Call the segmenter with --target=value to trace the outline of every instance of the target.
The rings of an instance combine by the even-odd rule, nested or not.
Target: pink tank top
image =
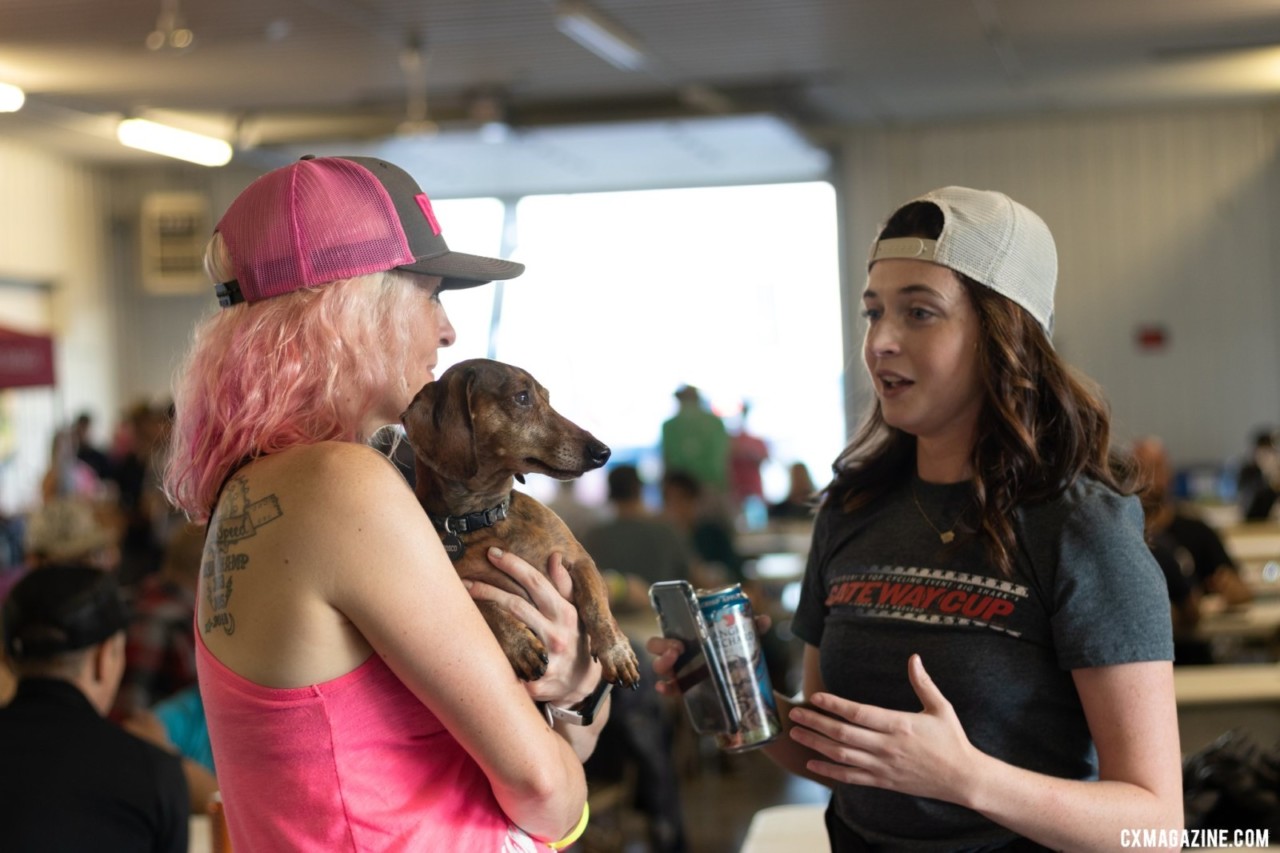
[[[232,846],[236,853],[295,851],[489,851],[496,853],[533,853],[547,849],[510,822],[500,808],[481,769],[437,719],[374,654],[353,672],[319,685],[285,689],[262,687],[231,671],[210,653],[197,629],[197,669]]]

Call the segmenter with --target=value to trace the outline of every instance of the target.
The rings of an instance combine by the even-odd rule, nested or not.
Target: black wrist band
[[[562,708],[548,702],[541,705],[544,714],[549,724],[554,726],[556,719],[575,725],[587,726],[591,725],[612,688],[612,684],[601,679],[596,689],[581,702],[569,709]]]

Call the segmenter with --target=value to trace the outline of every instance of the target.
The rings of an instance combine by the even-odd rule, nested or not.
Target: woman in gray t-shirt
[[[863,300],[867,322],[864,357],[877,397],[870,417],[837,462],[818,517],[794,633],[805,641],[803,705],[781,700],[788,733],[765,749],[779,764],[834,788],[826,820],[833,850],[1112,849],[1135,829],[1166,830],[1176,847],[1183,819],[1168,596],[1161,575],[1143,540],[1142,515],[1126,470],[1109,449],[1109,414],[1098,390],[1064,364],[1050,344],[1057,262],[1053,238],[1039,216],[1000,193],[948,186],[906,204],[889,219],[872,248]],[[654,639],[655,670],[667,674],[675,655],[667,641]]]

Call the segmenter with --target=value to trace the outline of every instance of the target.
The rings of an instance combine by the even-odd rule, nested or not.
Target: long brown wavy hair
[[[990,560],[1006,576],[1011,576],[1017,547],[1014,510],[1023,505],[1056,497],[1083,474],[1123,494],[1132,494],[1137,484],[1132,459],[1110,448],[1110,410],[1096,384],[1066,364],[1053,348],[1041,326],[1025,309],[993,290],[957,273],[977,312],[981,330],[979,365],[985,397],[971,454],[973,488],[978,521],[975,533],[984,543]],[[878,398],[867,418],[833,465],[834,479],[825,491],[826,499],[851,512],[873,504],[914,474],[916,437],[886,424]],[[913,202],[898,210],[881,231],[879,239],[910,237],[937,239],[943,227],[943,212],[930,202]]]

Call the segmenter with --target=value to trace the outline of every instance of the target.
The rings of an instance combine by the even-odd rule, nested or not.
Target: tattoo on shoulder
[[[211,523],[214,535],[206,545],[201,570],[208,617],[201,628],[207,634],[220,627],[227,635],[235,633],[235,618],[229,607],[235,574],[248,568],[249,556],[241,551],[244,541],[256,535],[257,529],[279,518],[283,513],[277,497],[273,494],[257,500],[250,500],[247,477],[239,475],[228,482]]]

